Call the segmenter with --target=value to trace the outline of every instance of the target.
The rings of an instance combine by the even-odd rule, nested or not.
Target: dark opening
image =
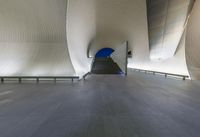
[[[120,68],[117,63],[115,63],[111,57],[111,56],[114,51],[112,48],[104,48],[100,50],[96,53],[94,61],[92,65],[92,70],[90,71],[94,74],[121,74],[123,73],[121,69]]]

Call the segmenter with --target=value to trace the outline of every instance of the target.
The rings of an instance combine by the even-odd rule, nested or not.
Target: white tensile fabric
[[[200,60],[199,62],[200,54],[200,31],[199,27],[200,23],[200,1],[198,0],[196,0],[195,4],[190,17],[189,20],[187,28],[186,43],[186,58],[187,62],[188,70],[192,79],[200,79]]]
[[[149,31],[150,51],[150,56],[151,60],[164,60],[174,56],[174,55],[179,44],[181,38],[183,34],[187,19],[190,7],[193,1],[194,0],[148,0],[148,17]]]
[[[67,0],[1,0],[0,3],[0,65],[0,75],[3,76],[17,76],[21,75],[36,76],[45,76],[74,75],[74,70],[70,60],[67,47],[66,32],[66,18]]]

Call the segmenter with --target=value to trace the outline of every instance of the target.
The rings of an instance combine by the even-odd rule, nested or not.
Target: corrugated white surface
[[[74,70],[72,66],[68,52],[67,46],[66,35],[66,18],[67,0],[1,0],[0,3],[0,75],[38,75],[52,75],[50,76],[59,75],[74,75]]]
[[[167,59],[174,56],[176,50],[179,44],[182,35],[184,30],[184,28],[188,14],[188,9],[190,8],[190,4],[191,0],[148,0],[148,14],[149,30],[150,50],[150,58],[153,60],[160,60]]]

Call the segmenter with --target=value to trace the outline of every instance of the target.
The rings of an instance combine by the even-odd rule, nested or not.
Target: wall
[[[177,0],[173,1],[169,1],[157,0],[153,1],[149,0],[150,3],[151,1],[151,7],[155,7],[148,11],[149,17],[149,31],[150,45],[149,43],[150,49],[150,54],[149,58],[141,61],[138,61],[135,57],[138,52],[137,53],[137,49],[133,55],[133,59],[130,59],[129,67],[133,68],[144,69],[162,72],[185,75],[189,75],[188,73],[185,56],[185,38],[184,25],[180,23],[185,23],[186,17],[185,17],[189,10],[188,7],[188,3],[189,1],[186,0],[182,1]],[[167,38],[169,33],[170,35],[175,35],[180,32],[182,35],[178,37],[171,37],[172,39]],[[165,42],[160,42],[163,44],[160,49],[159,47],[159,37],[164,37],[160,39],[166,39]],[[160,35],[159,35],[158,31],[159,29],[163,31],[168,32],[168,33],[164,33]],[[162,16],[164,16],[166,19],[163,20]],[[150,57],[154,55],[153,59]],[[190,2],[189,8],[190,8],[191,4]],[[156,9],[155,6],[159,6]],[[140,48],[143,49],[142,45]],[[163,3],[167,3],[168,7],[167,5]],[[144,54],[149,54],[144,52]],[[176,3],[177,4],[172,4],[172,3]],[[175,43],[177,44],[172,44]]]
[[[180,43],[176,52],[174,56],[168,59],[164,60],[158,60],[156,61],[148,59],[149,60],[145,60],[142,62],[133,62],[133,64],[129,64],[129,67],[134,68],[149,70],[161,72],[163,72],[175,74],[185,75],[189,75],[186,63],[185,54],[185,33],[184,33],[181,39]]]
[[[127,46],[127,42],[124,42],[124,43],[115,48],[115,50],[112,54],[111,57],[115,63],[117,63],[121,70],[126,74],[127,74],[127,48],[128,48]]]
[[[67,47],[66,34],[66,18],[67,0],[57,0],[59,1],[51,0],[1,0],[0,5],[0,58],[0,75],[10,75],[14,76],[23,75],[35,76],[50,75],[52,76],[57,75],[74,75],[74,70],[70,60]]]
[[[67,5],[67,0],[61,0],[57,1],[53,0],[20,0],[16,1],[10,0],[5,0],[0,2],[0,49],[0,75],[72,75],[74,74],[81,75],[89,71],[92,60],[87,57],[88,49],[90,49],[90,55],[94,55],[100,48],[109,47],[114,48],[127,40],[129,41],[129,49],[132,50],[133,58],[129,59],[129,67],[134,68],[147,69],[179,74],[188,74],[185,59],[185,37],[183,36],[178,48],[173,57],[163,61],[154,61],[150,60],[148,37],[148,32],[146,4],[146,0],[69,0]]]
[[[188,69],[192,79],[200,79],[200,60],[199,62],[200,56],[200,31],[199,27],[200,21],[200,11],[199,13],[200,7],[200,1],[198,0],[196,0],[195,4],[190,17],[187,29],[186,42],[186,56]]]
[[[97,0],[96,5],[96,16],[97,32],[96,36],[95,43],[90,49],[90,56],[94,56],[97,51],[102,48],[106,47],[110,47],[114,49],[123,42],[127,40],[129,41],[129,50],[132,50],[133,57],[129,59],[129,64],[127,65],[131,68],[147,69],[152,70],[171,73],[188,75],[185,59],[185,37],[183,36],[176,52],[173,57],[170,58],[163,61],[157,60],[159,61],[154,61],[150,60],[150,53],[148,35],[147,13],[146,0]]]
[[[96,15],[97,29],[97,33],[95,41],[95,46],[92,46],[90,56],[94,55],[98,50],[104,47],[110,47],[114,49],[116,45],[117,46],[128,40],[129,42],[129,49],[133,51],[136,56],[135,57],[139,61],[149,57],[148,52],[149,52],[148,43],[147,17],[146,14],[146,0],[97,0],[96,5]],[[143,49],[139,48],[143,46]],[[143,53],[144,51],[145,53],[144,55]],[[142,55],[141,54],[142,51]]]
[[[150,50],[146,51],[147,47],[145,46],[151,46],[148,44],[134,45],[135,47],[133,51],[133,55],[132,59],[129,59],[129,64],[127,65],[131,68],[143,69],[148,70],[163,72],[176,74],[185,75],[189,75],[188,73],[185,56],[185,32],[182,36],[181,41],[179,37],[178,40],[180,40],[178,45],[176,46],[176,50],[171,53],[173,53],[173,56],[171,56],[172,54],[169,53],[169,56],[163,60],[161,59],[151,60],[150,57]],[[166,47],[171,47],[170,42],[167,43],[169,44],[165,44],[165,49],[164,47],[163,52],[161,51],[159,51],[160,54],[165,53],[167,53],[168,49],[167,51]],[[175,16],[173,17],[175,20],[181,17],[178,16]],[[180,2],[180,0],[176,0],[176,2]],[[147,58],[144,58],[145,56]],[[147,16],[146,14],[145,16]],[[158,23],[157,21],[156,23]],[[175,28],[174,30],[176,30]],[[144,57],[142,57],[143,55]],[[171,57],[169,57],[170,55]],[[150,38],[151,40],[151,37]]]
[[[192,0],[148,0],[148,17],[149,31],[150,51],[150,56],[151,60],[164,60],[173,57],[175,53],[179,43],[182,35],[184,31],[185,24],[188,16],[188,11],[192,2]]]
[[[87,57],[88,48],[92,43],[95,37],[96,33],[96,21],[95,12],[96,14],[95,7],[95,0],[69,0],[68,8],[67,13],[67,34],[68,46],[70,54],[71,59],[74,67],[77,74],[81,75],[90,71],[90,67],[92,60]]]

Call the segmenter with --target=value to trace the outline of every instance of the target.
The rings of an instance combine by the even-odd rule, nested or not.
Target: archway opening
[[[114,52],[114,49],[110,48],[105,48],[101,49],[96,53],[95,58],[106,58],[110,57],[113,52]]]
[[[124,73],[122,71],[116,62],[114,62],[111,56],[115,50],[111,48],[102,48],[104,49],[100,49],[95,55],[94,62],[93,60],[92,68],[91,72],[94,74],[120,74]]]

